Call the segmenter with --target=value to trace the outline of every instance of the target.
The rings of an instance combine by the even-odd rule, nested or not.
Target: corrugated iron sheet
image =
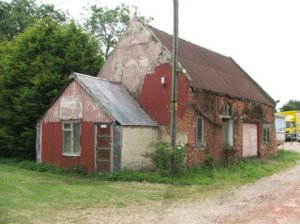
[[[112,118],[118,121],[121,125],[148,126],[157,126],[157,123],[151,119],[149,115],[143,110],[134,98],[130,95],[126,89],[122,84],[108,81],[95,77],[85,75],[77,73],[73,73],[71,77],[72,77],[86,90],[102,109],[106,111]]]
[[[274,101],[251,77],[239,67],[233,59],[201,47],[179,38],[179,62],[187,71],[192,80],[191,86],[201,89],[215,92],[239,98],[251,100],[274,106]],[[150,26],[148,26],[155,35],[170,52],[172,52],[172,47],[173,37],[166,33]]]
[[[86,93],[86,92],[76,81],[72,80],[67,85],[63,90],[58,96],[54,102],[49,108],[44,116],[42,120],[45,122],[59,122],[62,120],[77,119],[81,119],[85,121],[102,122],[112,122],[112,118],[104,111],[99,107],[90,95]],[[75,108],[70,105],[69,104],[70,108],[68,109],[64,106],[62,101],[69,99],[74,99],[74,98],[79,100],[77,101],[83,104],[79,107],[81,108],[75,107]]]

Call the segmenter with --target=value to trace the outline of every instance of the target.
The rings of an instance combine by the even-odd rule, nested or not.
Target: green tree
[[[86,21],[85,26],[89,31],[93,33],[98,41],[102,44],[101,53],[107,58],[118,41],[119,38],[125,29],[133,15],[133,8],[135,11],[135,15],[139,14],[136,7],[130,7],[124,4],[122,4],[112,9],[108,9],[107,7],[100,7],[96,5],[92,5],[89,11],[91,15]],[[145,23],[148,23],[154,19],[150,17],[148,18],[138,15]]]
[[[288,101],[288,103],[284,104],[282,108],[281,107],[281,111],[287,111],[296,110],[300,110],[300,101],[296,100],[292,100]]]
[[[61,11],[55,10],[53,5],[45,4],[37,5],[35,0],[12,0],[10,3],[2,1],[0,1],[0,41],[3,41],[4,39],[11,40],[19,33],[24,31],[28,27],[32,26],[36,21],[36,20],[40,20],[47,17],[51,17],[59,21],[65,21],[66,19],[65,13]]]
[[[27,29],[11,41],[2,42],[0,45],[0,86],[1,90],[0,95],[0,154],[3,156],[16,156],[29,159],[33,159],[35,154],[35,127],[37,120],[43,113],[53,99],[62,87],[67,82],[69,74],[73,71],[96,75],[103,63],[103,59],[99,53],[99,45],[91,35],[86,33],[73,22],[66,24],[61,24],[49,17],[40,21],[32,27]]]

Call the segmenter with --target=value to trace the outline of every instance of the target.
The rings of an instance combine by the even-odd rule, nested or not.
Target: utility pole
[[[176,145],[176,125],[177,95],[177,77],[178,57],[178,0],[173,0],[173,9],[174,7],[173,16],[173,20],[174,18],[173,25],[173,38],[172,61],[173,65],[172,66],[172,83],[171,104],[171,145],[174,149]]]
[[[173,15],[174,19],[173,26],[173,36],[172,63],[173,63],[172,68],[172,83],[171,104],[171,146],[173,150],[173,152],[171,158],[171,173],[175,175],[175,164],[175,155],[174,155],[176,144],[176,124],[177,104],[177,77],[178,57],[178,0],[173,0],[173,6],[174,10]]]

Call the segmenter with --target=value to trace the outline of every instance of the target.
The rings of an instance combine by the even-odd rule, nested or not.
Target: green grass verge
[[[180,175],[176,176],[162,176],[157,173],[143,172],[132,172],[125,170],[118,172],[110,173],[100,176],[100,179],[114,181],[134,181],[141,182],[146,181],[152,183],[160,183],[176,185],[211,185],[223,181],[227,181],[239,183],[247,183],[252,182],[262,177],[271,175],[279,171],[289,167],[296,163],[294,162],[300,159],[300,154],[290,151],[278,150],[278,157],[271,157],[263,160],[261,159],[244,159],[234,165],[226,167],[204,167],[188,169]]]
[[[186,171],[183,175],[174,177],[163,177],[155,173],[135,172],[124,171],[116,173],[99,176],[86,176],[78,175],[76,176],[64,173],[60,169],[56,170],[52,167],[47,170],[40,166],[38,171],[50,171],[48,172],[38,172],[20,168],[15,162],[4,160],[0,160],[0,223],[55,223],[63,211],[80,211],[89,207],[105,208],[106,207],[125,207],[130,204],[144,205],[147,203],[168,201],[168,203],[180,200],[192,200],[215,193],[226,188],[252,182],[264,176],[270,175],[274,173],[292,166],[296,160],[300,160],[300,155],[292,152],[284,151],[280,150],[277,158],[271,158],[264,160],[259,160],[251,159],[242,161],[231,167],[206,169],[208,168],[199,168]],[[25,162],[25,167],[28,168],[32,165]],[[150,184],[146,182],[161,183],[166,184]],[[57,172],[62,174],[52,173],[50,172]]]

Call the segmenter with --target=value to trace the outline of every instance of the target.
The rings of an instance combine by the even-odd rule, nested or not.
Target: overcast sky
[[[300,100],[300,65],[299,61],[300,47],[300,0],[179,0],[179,36],[196,44],[227,56],[231,56],[252,78],[268,92],[275,101],[280,100],[279,106],[287,102],[291,99]],[[37,2],[41,2],[54,4],[58,8],[68,10],[71,16],[77,19],[83,18],[81,14],[86,12],[83,8],[95,3],[101,6],[115,7],[121,3],[137,6],[142,15],[155,18],[150,25],[172,34],[173,18],[173,0],[88,0],[84,1],[66,0],[37,0]]]

